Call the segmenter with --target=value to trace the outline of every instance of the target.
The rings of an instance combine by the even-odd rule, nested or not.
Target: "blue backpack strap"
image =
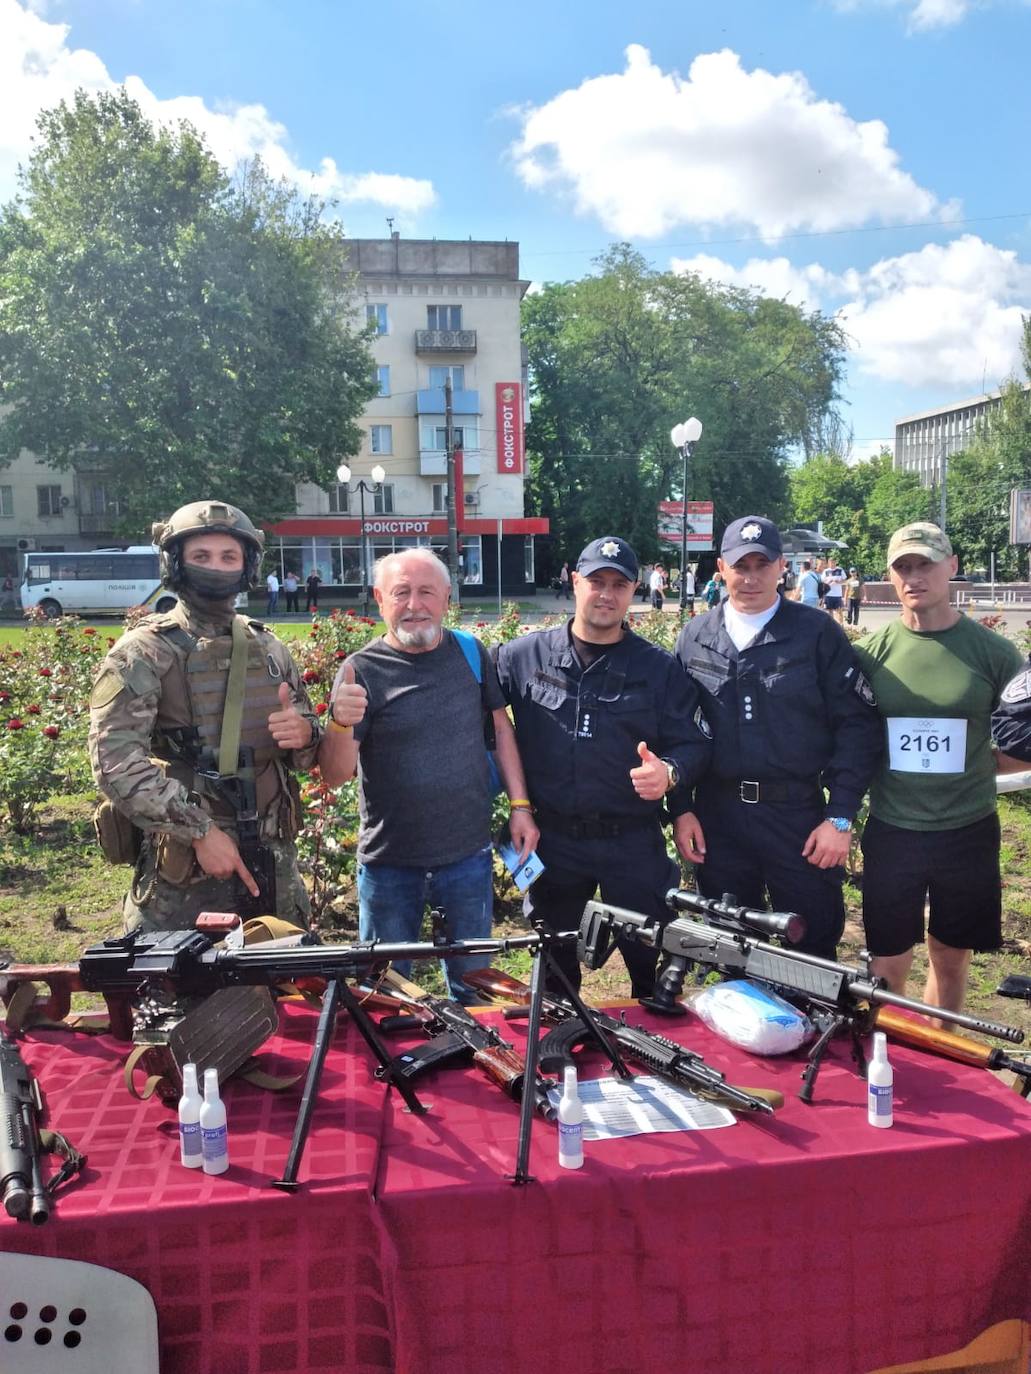
[[[481,687],[481,701],[483,680],[479,640],[468,632],[454,629],[450,632],[458,644],[477,682]],[[493,795],[499,795],[503,790],[503,785],[494,755],[494,736],[493,719],[484,705],[484,729],[489,775],[489,785]]]
[[[482,684],[482,667],[479,649],[479,643],[473,635],[465,631],[455,629],[450,632],[458,643],[477,682]]]

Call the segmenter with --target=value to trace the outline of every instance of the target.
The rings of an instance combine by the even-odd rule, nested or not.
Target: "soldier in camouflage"
[[[143,835],[132,885],[124,904],[125,928],[187,929],[202,910],[233,911],[239,882],[256,897],[259,890],[237,847],[234,809],[197,764],[201,749],[218,754],[231,657],[235,597],[256,582],[265,538],[239,509],[215,501],[187,504],[153,532],[160,551],[162,583],[180,597],[169,614],[148,616],[119,640],[101,664],[91,693],[90,760],[101,794]],[[294,840],[300,824],[300,794],[292,773],[314,765],[322,732],[289,651],[261,622],[246,621],[247,655],[240,742],[254,749],[254,779],[261,842],[275,855],[276,894],[270,913],[306,925],[311,906],[297,867]]]

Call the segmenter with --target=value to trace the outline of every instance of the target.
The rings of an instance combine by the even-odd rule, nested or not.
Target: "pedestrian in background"
[[[283,582],[283,588],[286,598],[286,609],[287,613],[299,611],[299,580],[297,574],[291,570],[286,572]]]
[[[321,579],[318,568],[312,568],[306,581],[306,611],[318,610],[318,598]]]
[[[851,626],[859,626],[860,610],[864,596],[864,579],[855,567],[849,569],[848,578],[846,584],[847,616],[847,624]]]
[[[267,598],[267,606],[266,611],[267,615],[271,615],[277,610],[278,604],[280,585],[278,577],[275,570],[271,570],[266,578]]]

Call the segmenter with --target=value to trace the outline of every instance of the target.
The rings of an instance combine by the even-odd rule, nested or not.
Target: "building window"
[[[61,485],[42,485],[37,487],[38,513],[39,517],[55,516],[61,514]]]
[[[121,514],[119,499],[105,483],[91,483],[86,490],[86,500],[88,504],[88,510],[84,513],[96,516],[107,515],[114,517]]]
[[[335,484],[329,488],[329,508],[331,513],[338,514],[348,514],[350,507],[350,492],[347,484]]]
[[[13,487],[10,485],[0,485],[0,517],[13,517]]]
[[[421,449],[429,451],[446,452],[446,425],[429,422],[421,425]],[[476,451],[479,447],[479,424],[475,422],[452,426],[455,448],[465,451]]]
[[[388,364],[383,366],[377,366],[376,371],[377,394],[382,397],[390,396],[390,368]]]
[[[467,536],[462,538],[462,547],[459,557],[459,580],[464,584],[482,584],[483,579],[482,568],[482,541],[481,536]]]
[[[437,514],[446,512],[447,504],[447,487],[446,483],[432,483],[432,513]]]
[[[384,483],[374,493],[373,501],[374,513],[378,515],[386,515],[394,513],[394,488],[392,484]]]
[[[427,307],[427,328],[431,330],[462,330],[462,307],[458,305],[433,305]]]
[[[535,545],[533,536],[524,536],[524,582],[531,585],[535,582]]]
[[[453,390],[464,390],[465,384],[464,374],[465,370],[464,365],[429,366],[429,387],[434,388],[444,388],[449,376]]]
[[[375,334],[386,335],[388,331],[388,322],[387,305],[384,303],[366,304],[366,313],[367,323],[373,326]]]
[[[392,425],[371,425],[370,430],[370,451],[375,454],[388,455],[392,454]]]

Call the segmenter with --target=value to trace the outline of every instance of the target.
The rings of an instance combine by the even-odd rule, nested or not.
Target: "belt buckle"
[[[758,804],[760,800],[760,782],[753,780],[742,780],[739,785],[739,797],[741,801],[747,804]],[[752,789],[753,795],[746,794],[746,789]]]

